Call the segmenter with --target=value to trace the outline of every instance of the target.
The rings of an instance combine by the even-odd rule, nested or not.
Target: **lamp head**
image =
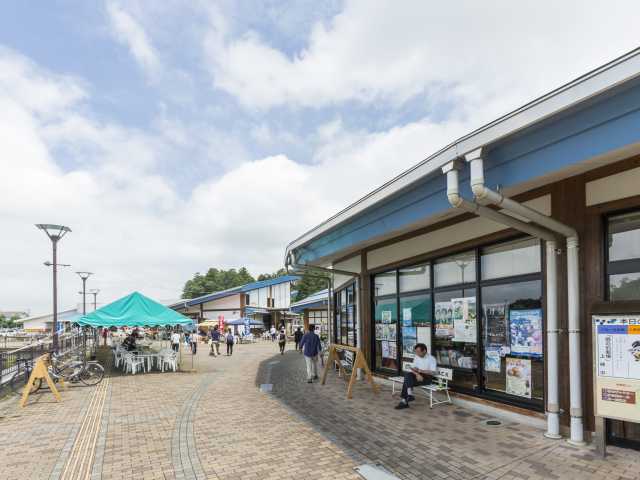
[[[80,277],[81,279],[85,280],[94,273],[91,272],[87,272],[79,271],[81,272],[76,272]]]
[[[37,228],[44,231],[49,238],[53,241],[60,240],[67,233],[72,231],[68,226],[49,224],[36,224]]]

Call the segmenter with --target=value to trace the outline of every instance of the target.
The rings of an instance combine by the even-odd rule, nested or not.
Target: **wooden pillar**
[[[367,251],[363,250],[360,255],[361,261],[361,271],[359,279],[359,283],[360,287],[359,292],[360,321],[361,327],[361,349],[370,365],[371,367],[372,355],[372,339],[371,332],[372,328],[371,309],[371,291],[370,286],[371,284],[368,272],[367,261]]]
[[[309,311],[308,309],[304,309],[303,312],[303,318],[304,332],[307,332],[309,327]]]

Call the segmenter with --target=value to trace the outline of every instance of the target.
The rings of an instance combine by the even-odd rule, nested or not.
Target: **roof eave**
[[[284,261],[285,265],[294,250],[307,244],[319,236],[345,222],[379,202],[401,192],[429,174],[439,171],[441,167],[465,154],[486,146],[562,112],[590,98],[605,92],[640,75],[640,47],[602,66],[597,68],[460,138],[389,181],[291,242],[286,247]]]

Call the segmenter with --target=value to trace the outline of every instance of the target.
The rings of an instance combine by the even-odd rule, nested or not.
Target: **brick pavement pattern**
[[[486,416],[454,406],[437,407],[430,411],[425,399],[419,398],[408,411],[396,411],[388,387],[375,396],[364,382],[354,388],[354,400],[346,400],[346,383],[331,373],[326,386],[306,383],[303,356],[291,350],[280,356],[274,342],[238,346],[232,357],[209,358],[206,348],[199,348],[196,373],[159,373],[131,376],[113,375],[101,391],[76,385],[62,392],[63,403],[56,403],[49,392],[35,394],[26,409],[19,409],[16,397],[0,402],[0,451],[4,453],[0,471],[0,479],[57,479],[77,457],[78,444],[93,456],[82,471],[85,478],[93,480],[200,479],[359,479],[353,468],[362,463],[376,463],[403,479],[587,479],[629,480],[640,478],[640,453],[611,447],[608,459],[602,460],[590,449],[569,447],[566,442],[547,440],[534,428],[508,422],[498,427],[485,426]],[[274,384],[271,393],[260,392],[260,384]]]

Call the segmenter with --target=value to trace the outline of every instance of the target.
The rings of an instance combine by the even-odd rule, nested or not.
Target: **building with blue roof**
[[[316,326],[316,332],[320,335],[322,339],[329,339],[329,312],[328,308],[329,298],[328,289],[323,289],[308,296],[303,299],[291,304],[290,310],[302,316],[302,326],[305,332],[311,324]]]
[[[598,389],[602,375],[596,369],[594,352],[605,357],[602,369],[617,381],[618,395],[640,408],[640,398],[632,390],[640,378],[618,378],[621,374],[607,363],[610,354],[592,334],[595,316],[614,318],[640,315],[640,48],[580,77],[454,141],[289,243],[285,252],[285,265],[301,270],[311,267],[340,270],[333,275],[331,341],[361,347],[377,376],[399,376],[413,360],[415,343],[425,343],[442,368],[452,369],[451,387],[458,400],[471,399],[475,405],[497,405],[544,425],[550,438],[565,436],[576,445],[592,438],[598,411],[622,412],[611,394]],[[607,423],[609,442],[640,446],[640,428],[621,413]],[[626,352],[615,353],[632,368]]]
[[[291,285],[300,278],[294,275],[286,275],[276,278],[254,282],[225,290],[205,295],[192,299],[187,299],[172,303],[169,307],[200,322],[206,320],[217,320],[221,325],[247,317],[252,319],[261,321],[265,329],[289,323],[293,315],[288,315],[291,299]]]

